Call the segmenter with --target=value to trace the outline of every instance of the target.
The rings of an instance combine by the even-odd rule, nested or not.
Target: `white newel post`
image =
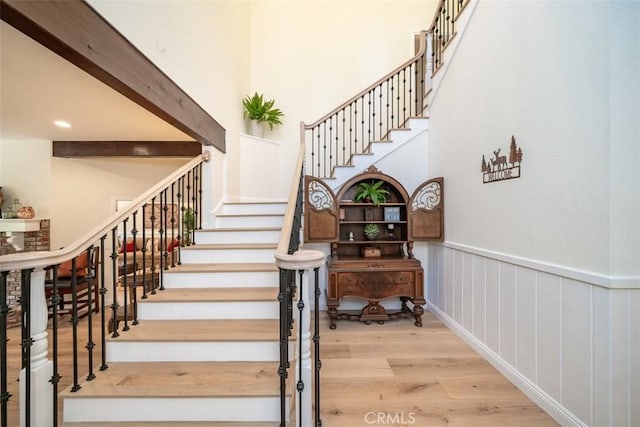
[[[313,368],[311,358],[311,309],[313,308],[314,296],[313,292],[315,275],[313,270],[320,267],[324,264],[326,256],[322,251],[302,250],[290,255],[276,255],[276,263],[279,268],[296,271],[296,275],[298,279],[300,270],[304,270],[302,283],[298,283],[299,287],[297,291],[298,301],[294,302],[293,311],[298,312],[297,304],[301,299],[304,303],[304,308],[298,320],[302,333],[298,337],[300,344],[296,343],[295,352],[297,356],[294,361],[296,377],[296,385],[300,380],[305,385],[301,397],[296,389],[291,391],[295,394],[296,404],[296,409],[294,417],[298,416],[301,407],[302,411],[302,420],[294,420],[292,425],[308,427],[313,426],[313,396],[314,390],[312,382]],[[297,352],[301,345],[300,355]]]
[[[213,184],[214,176],[214,167],[212,159],[211,148],[205,147],[203,145],[203,158],[202,175],[200,178],[200,184],[202,187],[202,204],[201,208],[202,212],[202,223],[201,225],[203,229],[210,228],[213,226],[214,221],[213,211],[215,207],[214,201],[215,195],[213,190],[214,186]]]
[[[31,347],[30,388],[30,425],[35,426],[48,426],[53,425],[52,386],[50,382],[53,372],[53,362],[47,359],[48,351],[47,327],[48,315],[45,293],[45,270],[39,269],[31,273],[30,305],[31,337],[34,341]],[[20,425],[25,427],[26,421],[25,413],[26,391],[26,373],[24,369],[20,373]]]

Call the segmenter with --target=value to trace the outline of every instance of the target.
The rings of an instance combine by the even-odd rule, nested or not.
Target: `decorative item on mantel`
[[[22,206],[18,209],[17,214],[18,218],[23,219],[31,219],[35,217],[35,213],[34,209],[30,206]]]

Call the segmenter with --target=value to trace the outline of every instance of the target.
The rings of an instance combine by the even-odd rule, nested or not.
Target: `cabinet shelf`
[[[389,203],[382,203],[377,205],[373,203],[354,202],[350,201],[340,201],[340,206],[345,207],[379,207],[402,206],[407,206],[403,203],[395,203],[397,202]]]
[[[363,245],[386,244],[403,244],[408,242],[405,240],[358,240],[350,241],[346,240],[342,240],[338,243],[342,244],[351,245]]]
[[[365,220],[356,220],[358,221],[350,220],[346,220],[344,221],[340,221],[340,224],[393,224],[405,224],[408,222],[406,221],[399,220],[397,221],[387,221]]]

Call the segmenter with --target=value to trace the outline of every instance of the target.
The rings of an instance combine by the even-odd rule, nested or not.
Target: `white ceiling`
[[[0,36],[0,140],[31,140],[35,139],[54,140],[178,140],[189,141],[191,138],[62,58],[42,46],[6,23],[1,21]],[[73,124],[71,129],[62,129],[53,125],[54,120],[64,120]]]

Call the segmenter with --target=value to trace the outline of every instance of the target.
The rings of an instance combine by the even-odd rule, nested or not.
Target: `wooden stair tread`
[[[219,249],[235,250],[254,249],[277,249],[277,243],[212,243],[210,244],[198,244],[181,249],[184,250],[197,250],[204,249],[202,250]]]
[[[222,272],[265,272],[278,271],[278,269],[274,262],[272,263],[227,263],[205,264],[185,264],[179,265],[164,273],[167,274],[178,273],[182,272],[195,273]]]
[[[153,303],[180,302],[222,302],[245,301],[276,301],[279,288],[275,286],[273,287],[243,287],[221,288],[168,288],[161,292],[157,292],[153,297],[137,301],[141,304]]]
[[[224,202],[224,205],[251,205],[255,204],[258,205],[271,205],[286,204],[289,202],[285,200],[276,200],[272,201],[264,200],[258,200],[254,201],[246,200],[244,201],[228,201]]]
[[[242,231],[252,232],[263,231],[278,231],[282,229],[278,227],[222,227],[220,228],[196,230],[199,232],[213,233],[217,232]]]
[[[258,217],[273,216],[277,216],[284,217],[285,213],[221,213],[216,215],[216,217]]]
[[[120,362],[109,364],[109,368],[93,380],[82,383],[80,391],[72,393],[69,387],[61,393],[66,398],[85,398],[164,397],[246,397],[279,396],[278,362],[150,362],[142,363]]]
[[[110,342],[128,342],[132,341],[141,342],[211,342],[232,341],[237,342],[260,341],[277,341],[279,337],[279,326],[278,319],[218,319],[210,320],[145,320],[125,331],[121,331],[119,337],[115,338],[107,337]]]
[[[61,427],[146,427],[229,427],[279,427],[280,424],[276,422],[224,422],[206,421],[202,422],[196,421],[191,422],[95,422],[63,423]]]

